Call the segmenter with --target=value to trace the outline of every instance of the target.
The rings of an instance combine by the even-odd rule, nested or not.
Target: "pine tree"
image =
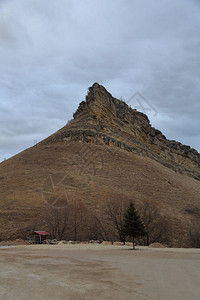
[[[142,221],[137,211],[134,206],[133,202],[130,202],[130,204],[124,216],[124,221],[122,227],[122,235],[131,237],[132,238],[133,246],[133,250],[135,250],[134,239],[137,237],[146,235],[144,223]]]

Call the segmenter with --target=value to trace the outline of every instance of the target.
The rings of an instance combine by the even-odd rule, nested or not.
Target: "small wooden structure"
[[[35,231],[30,234],[31,235],[31,239],[32,243],[38,244],[42,244],[45,239],[46,241],[46,237],[50,234],[48,232],[44,231]]]

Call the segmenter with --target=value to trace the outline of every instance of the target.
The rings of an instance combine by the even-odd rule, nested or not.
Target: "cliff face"
[[[111,197],[135,200],[136,204],[147,200],[158,206],[163,213],[167,212],[177,225],[174,231],[179,235],[180,222],[189,222],[199,216],[196,212],[200,211],[199,195],[200,191],[200,155],[196,150],[175,141],[170,141],[158,130],[152,127],[146,115],[131,108],[124,102],[114,98],[100,85],[96,83],[89,89],[86,101],[81,102],[77,110],[74,114],[74,119],[61,129],[43,141],[8,160],[0,164],[0,238],[16,237],[16,234],[24,232],[28,225],[35,229],[45,229],[42,214],[48,206],[56,206],[61,207],[66,206],[70,202],[80,201],[88,208],[97,209],[101,206]]]
[[[86,101],[81,102],[77,110],[74,114],[74,120],[55,135],[46,140],[47,142],[58,141],[79,141],[103,145],[107,147],[116,147],[148,157],[179,173],[188,175],[200,181],[200,154],[194,149],[175,141],[169,140],[158,130],[151,126],[148,117],[144,114],[136,110],[129,107],[126,103],[115,98],[102,86],[96,83],[89,89]]]

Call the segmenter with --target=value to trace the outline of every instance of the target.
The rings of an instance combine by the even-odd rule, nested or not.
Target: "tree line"
[[[167,246],[174,247],[200,247],[200,220],[199,216],[186,226],[180,223],[176,224],[178,220],[173,220],[170,214],[161,211],[157,205],[147,200],[135,203],[121,196],[112,194],[109,198],[96,208],[86,206],[82,201],[77,201],[64,208],[57,208],[48,205],[43,216],[38,221],[38,227],[43,228],[49,231],[52,239],[63,240],[89,240],[110,241],[112,242],[119,241],[123,243],[130,241],[137,244],[147,246],[153,243],[158,242]],[[27,238],[29,232],[35,229],[36,223],[24,229],[23,237],[21,228],[18,237]]]
[[[113,195],[110,199],[104,202],[101,206],[96,209],[87,207],[80,201],[78,201],[61,209],[49,207],[45,215],[44,219],[52,238],[59,240],[65,239],[80,240],[89,240],[112,241],[110,242],[120,241],[124,243],[127,241],[134,241],[141,245],[148,245],[155,242],[169,244],[171,228],[168,218],[160,213],[155,205],[147,201],[141,203],[136,210],[134,203],[128,199]],[[134,218],[133,226],[134,234],[130,234],[128,230],[128,216]]]

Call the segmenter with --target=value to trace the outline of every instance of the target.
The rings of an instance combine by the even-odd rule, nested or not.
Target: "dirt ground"
[[[84,300],[92,300],[96,299],[103,300],[142,300],[146,299],[173,300],[200,300],[200,249],[166,249],[168,248],[154,249],[140,247],[135,251],[130,250],[130,246],[120,246],[89,244],[87,245],[79,244],[77,245],[28,245],[0,249],[0,299],[3,300],[28,300],[49,300],[54,299],[75,300],[79,299]]]

